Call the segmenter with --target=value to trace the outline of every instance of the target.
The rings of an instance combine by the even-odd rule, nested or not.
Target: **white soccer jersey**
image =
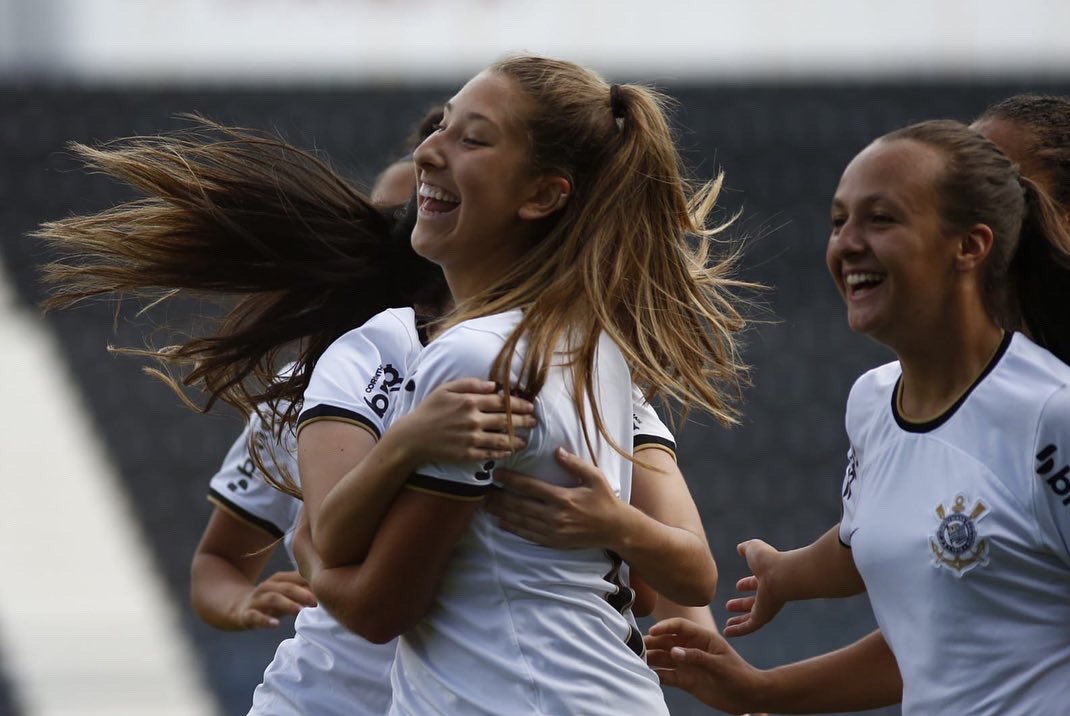
[[[293,479],[297,480],[296,444],[292,431],[284,431],[281,442],[277,442],[270,428],[264,424],[259,415],[253,414],[248,425],[230,448],[219,470],[210,480],[208,498],[215,506],[277,538],[282,538],[288,555],[293,563],[292,542],[293,528],[302,507],[300,501],[272,487],[257,468],[249,449],[249,437],[255,434],[258,444],[275,448],[261,451],[261,459],[269,469],[284,469]]]
[[[501,530],[492,516],[480,509],[457,545],[428,615],[400,639],[392,681],[394,697],[391,713],[418,716],[433,714],[627,714],[668,714],[657,678],[642,659],[642,641],[626,614],[631,591],[619,585],[619,561],[601,549],[560,550],[543,547]],[[538,423],[529,435],[527,448],[497,464],[560,485],[574,485],[573,478],[557,464],[552,454],[559,445],[598,463],[618,495],[630,495],[631,464],[615,452],[595,428],[590,405],[586,406],[586,426],[594,454],[588,451],[564,367],[550,367],[545,384],[535,400]],[[460,377],[489,376],[493,360],[520,319],[519,310],[465,322],[452,328],[430,344],[413,363],[396,409],[398,417],[408,413],[437,386]],[[600,341],[595,388],[606,429],[617,444],[626,447],[633,436],[630,373],[617,347],[604,335]],[[478,499],[491,488],[495,463],[426,465],[410,480],[410,487],[460,499]],[[514,381],[521,360],[513,359]]]
[[[956,404],[935,420],[923,424],[906,422],[895,407],[901,368],[894,362],[866,373],[853,385],[845,419],[852,449],[843,488],[844,514],[839,531],[865,582],[878,623],[899,664],[904,683],[903,714],[1070,714],[1070,386],[1070,368],[1020,334],[1007,335],[985,372]]]
[[[250,716],[381,716],[387,712],[391,700],[390,675],[396,643],[376,645],[347,630],[321,607],[302,608],[295,622],[295,637],[282,642],[254,694]],[[298,429],[315,420],[329,419],[346,421],[359,426],[380,437],[406,367],[421,347],[412,309],[391,309],[375,316],[359,328],[347,333],[332,344],[318,361],[305,394]]]

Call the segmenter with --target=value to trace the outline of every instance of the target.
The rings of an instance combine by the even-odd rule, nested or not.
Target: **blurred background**
[[[186,301],[146,317],[102,303],[41,317],[36,270],[43,253],[26,234],[45,220],[107,207],[129,197],[120,186],[78,170],[64,146],[182,127],[177,112],[198,112],[219,122],[276,131],[301,147],[318,149],[357,181],[369,186],[379,169],[405,153],[404,138],[428,107],[447,98],[470,76],[507,51],[527,50],[581,62],[614,80],[652,82],[678,99],[674,120],[688,162],[698,178],[726,171],[725,215],[743,209],[733,235],[747,239],[745,275],[768,285],[766,321],[749,331],[746,356],[754,371],[741,426],[728,431],[697,415],[679,431],[680,463],[701,509],[722,574],[714,609],[718,623],[744,569],[733,549],[740,540],[757,535],[784,549],[806,544],[836,522],[846,443],[841,418],[848,389],[858,373],[889,358],[882,348],[848,332],[823,260],[829,199],[845,162],[874,137],[909,122],[936,117],[973,118],[990,103],[1020,91],[1070,94],[1070,4],[1040,0],[901,0],[895,4],[842,1],[542,0],[169,0],[0,0],[0,398],[0,565],[0,715],[244,714],[265,666],[293,623],[254,633],[221,633],[200,624],[189,607],[189,561],[209,513],[206,484],[242,425],[233,414],[195,416],[129,358],[111,357],[106,345],[142,346],[164,321],[182,330],[203,307]],[[849,643],[875,626],[867,602],[860,599],[790,605],[771,626],[736,643],[741,653],[762,667],[802,658]],[[688,695],[668,694],[674,715],[710,713]]]

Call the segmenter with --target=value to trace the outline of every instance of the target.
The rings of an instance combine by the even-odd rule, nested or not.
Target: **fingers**
[[[736,582],[736,589],[739,591],[745,591],[750,592],[757,591],[759,585],[759,581],[757,577],[753,575],[742,578]]]
[[[677,635],[685,638],[698,637],[710,630],[685,618],[679,617],[674,617],[658,622],[649,629],[648,633],[652,636]]]
[[[762,624],[748,616],[733,617],[726,620],[723,632],[725,637],[733,638],[747,635],[757,631]]]
[[[254,609],[247,609],[242,615],[241,624],[244,629],[263,629],[276,627],[281,623],[278,619]]]
[[[573,454],[562,447],[555,449],[555,458],[559,464],[577,479],[581,485],[592,485],[599,484],[608,486],[606,479],[599,469],[591,463]]]
[[[509,431],[510,426],[513,431],[522,430],[529,430],[537,424],[536,418],[531,414],[512,413],[512,415],[508,415],[504,412],[496,412],[481,409],[480,413],[477,417],[477,423],[482,430],[490,432],[505,433]]]
[[[744,597],[731,599],[726,602],[726,609],[731,612],[749,612],[751,611],[756,600],[756,598],[752,596],[748,597]]]
[[[527,440],[523,436],[517,435],[510,435],[505,432],[486,432],[477,435],[477,446],[489,449],[504,451],[516,451],[525,448],[527,444]]]
[[[533,500],[537,500],[549,504],[557,504],[564,496],[563,491],[571,488],[562,488],[538,479],[508,470],[503,469],[495,472],[495,479],[512,493]]]
[[[497,386],[495,382],[483,379],[471,378],[462,378],[442,384],[439,388],[447,392],[458,393],[493,394],[497,393]]]
[[[304,606],[316,606],[317,602],[311,590],[301,577],[297,575],[299,582],[293,581],[292,572],[274,574],[255,588],[252,598],[252,606],[257,609],[262,610],[274,615],[295,614]]]
[[[281,571],[273,574],[265,581],[279,581],[292,583],[306,588],[308,585],[306,581],[298,571]]]
[[[486,507],[493,514],[499,517],[513,521],[529,521],[542,524],[552,524],[555,513],[554,509],[545,504],[527,497],[509,493],[499,488],[491,491],[486,500]]]
[[[523,525],[518,523],[505,520],[501,520],[498,525],[505,531],[541,546],[552,547],[565,547],[552,535],[547,533],[541,529]]]
[[[254,596],[251,602],[250,607],[275,617],[295,615],[306,605],[288,595],[277,592],[262,592]]]
[[[747,548],[753,540],[747,540],[738,544],[736,549],[739,556],[745,558],[746,554]]]
[[[684,638],[677,634],[671,634],[653,635],[649,634],[644,637],[644,642],[649,654],[653,650],[660,651],[666,653],[674,646],[679,646]]]
[[[534,403],[519,397],[506,395],[503,393],[497,392],[489,395],[483,394],[474,396],[471,405],[481,411],[488,413],[505,413],[507,410],[515,415],[529,415],[534,413],[535,408]]]

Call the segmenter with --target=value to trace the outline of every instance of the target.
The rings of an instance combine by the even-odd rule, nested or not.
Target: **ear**
[[[537,178],[530,197],[519,207],[518,212],[519,217],[524,220],[538,220],[550,216],[565,206],[571,194],[571,185],[568,179],[559,175],[544,175]]]
[[[955,266],[958,271],[968,272],[978,270],[987,258],[993,246],[994,236],[990,227],[984,224],[976,224],[958,238],[958,245],[955,257]]]

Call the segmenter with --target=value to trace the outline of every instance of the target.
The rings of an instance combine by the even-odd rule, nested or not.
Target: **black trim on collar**
[[[896,382],[891,393],[891,409],[894,418],[899,427],[905,431],[913,433],[926,433],[936,429],[948,421],[964,403],[976,388],[992,371],[999,362],[1009,347],[1013,337],[1013,331],[1005,331],[996,351],[984,369],[970,386],[953,405],[936,417],[930,420],[922,422],[909,421],[899,413],[897,397],[899,393],[902,376],[901,374]]]

